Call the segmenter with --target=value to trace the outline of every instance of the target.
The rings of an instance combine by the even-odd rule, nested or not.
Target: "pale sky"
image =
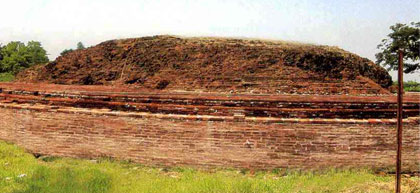
[[[164,34],[190,36],[222,36],[289,40],[310,43],[337,46],[366,58],[375,60],[376,47],[380,42],[390,31],[388,27],[398,22],[405,23],[420,21],[420,0],[314,0],[310,1],[276,0],[152,0],[68,0],[64,1],[56,0],[0,0],[0,43],[5,44],[11,41],[21,41],[26,42],[30,40],[40,41],[49,54],[49,59],[54,60],[62,50],[76,47],[77,42],[81,41],[86,46],[92,46],[106,40]],[[405,80],[413,80],[420,81],[420,73],[405,75]],[[395,73],[391,73],[395,81]]]

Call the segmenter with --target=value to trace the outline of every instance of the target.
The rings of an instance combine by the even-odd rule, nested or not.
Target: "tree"
[[[49,60],[47,56],[46,50],[42,48],[41,43],[36,41],[29,41],[27,44],[27,54],[30,67],[31,66],[38,64],[40,64],[47,63]]]
[[[77,50],[81,50],[85,49],[85,47],[82,42],[78,42],[77,45],[76,51]],[[63,56],[66,54],[71,52],[75,50],[73,49],[69,48],[71,49],[66,49],[61,52],[60,55]]]
[[[4,45],[0,44],[0,65],[1,65],[1,61],[3,58],[1,50],[2,50],[3,46]],[[1,66],[0,67],[1,69]]]
[[[27,62],[24,56],[25,54],[25,47],[24,43],[17,41],[13,41],[4,46],[1,51],[1,56],[2,54],[3,58],[1,61],[1,67],[0,71],[3,72],[17,72],[23,67],[27,64]]]
[[[82,42],[78,42],[77,45],[77,50],[81,50],[86,48],[85,47]]]
[[[397,23],[389,28],[393,31],[389,34],[387,39],[383,39],[381,43],[376,47],[382,51],[375,55],[377,60],[376,63],[385,67],[389,70],[398,70],[398,51],[400,48],[403,52],[404,60],[404,73],[411,73],[417,71],[415,70],[420,70],[419,58],[420,46],[420,22],[413,22],[408,25]]]
[[[23,43],[19,41],[13,41],[4,46],[0,51],[0,55],[3,57],[0,61],[0,72],[10,72],[15,74],[22,70],[22,69],[30,67],[37,64],[45,63],[49,61],[46,52],[42,47],[40,42],[32,41],[28,42],[27,46]]]

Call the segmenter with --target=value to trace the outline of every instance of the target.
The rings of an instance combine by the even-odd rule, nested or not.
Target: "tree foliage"
[[[41,64],[49,62],[49,59],[48,59],[46,50],[42,47],[41,43],[36,41],[29,41],[26,46],[29,64],[30,66],[38,64]]]
[[[85,49],[85,47],[82,42],[78,42],[77,45],[76,50],[81,50]],[[69,48],[71,49],[66,49],[61,52],[60,55],[63,56],[66,54],[71,52],[75,50],[73,49]]]
[[[40,42],[34,41],[29,41],[26,46],[24,43],[17,41],[13,41],[0,48],[0,72],[8,72],[16,74],[23,69],[30,67],[37,64],[47,63],[49,60],[46,51],[42,47]]]
[[[77,45],[77,50],[81,50],[86,48],[85,47],[82,42],[78,42]]]
[[[1,51],[3,47],[2,43],[1,45],[0,43],[0,64],[1,66],[1,61],[3,58],[2,52]]]
[[[390,27],[392,31],[388,36],[388,38],[382,40],[381,44],[378,45],[378,49],[382,51],[375,55],[377,60],[376,63],[385,67],[389,70],[398,70],[398,51],[400,48],[403,52],[404,60],[404,73],[411,73],[420,70],[419,58],[420,46],[420,22],[413,22],[408,25],[398,23]]]

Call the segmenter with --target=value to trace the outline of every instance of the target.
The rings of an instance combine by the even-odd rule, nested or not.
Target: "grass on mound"
[[[13,73],[0,73],[0,82],[8,82],[13,81],[15,77],[14,77]]]
[[[222,170],[204,171],[187,168],[174,168],[168,169],[147,167],[132,163],[115,161],[108,159],[100,159],[96,161],[65,158],[45,157],[38,160],[15,145],[0,141],[0,193],[144,193],[253,193],[262,192],[267,193],[298,192],[302,193],[313,192],[345,192],[349,193],[360,192],[380,193],[393,191],[393,176],[378,176],[366,170],[350,171],[352,170],[340,171],[332,170],[316,174],[308,172],[289,172],[282,170],[275,170],[268,172],[258,172],[254,174],[245,171],[231,170]],[[403,192],[420,192],[418,178],[403,178]]]

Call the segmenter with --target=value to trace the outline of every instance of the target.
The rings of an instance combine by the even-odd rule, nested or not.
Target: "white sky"
[[[81,41],[87,46],[92,46],[106,40],[113,39],[163,34],[193,36],[223,36],[289,40],[337,46],[367,58],[374,60],[374,55],[377,51],[376,46],[390,31],[388,27],[398,22],[405,23],[416,21],[420,21],[420,0],[315,0],[311,1],[275,0],[158,0],[151,1],[143,0],[15,0],[0,0],[0,43],[6,43],[17,40],[26,42],[30,40],[40,41],[48,53],[51,60],[55,59],[63,49],[76,47],[77,42]],[[420,81],[420,73],[405,75],[405,80],[413,80]],[[395,73],[391,73],[395,80]]]

